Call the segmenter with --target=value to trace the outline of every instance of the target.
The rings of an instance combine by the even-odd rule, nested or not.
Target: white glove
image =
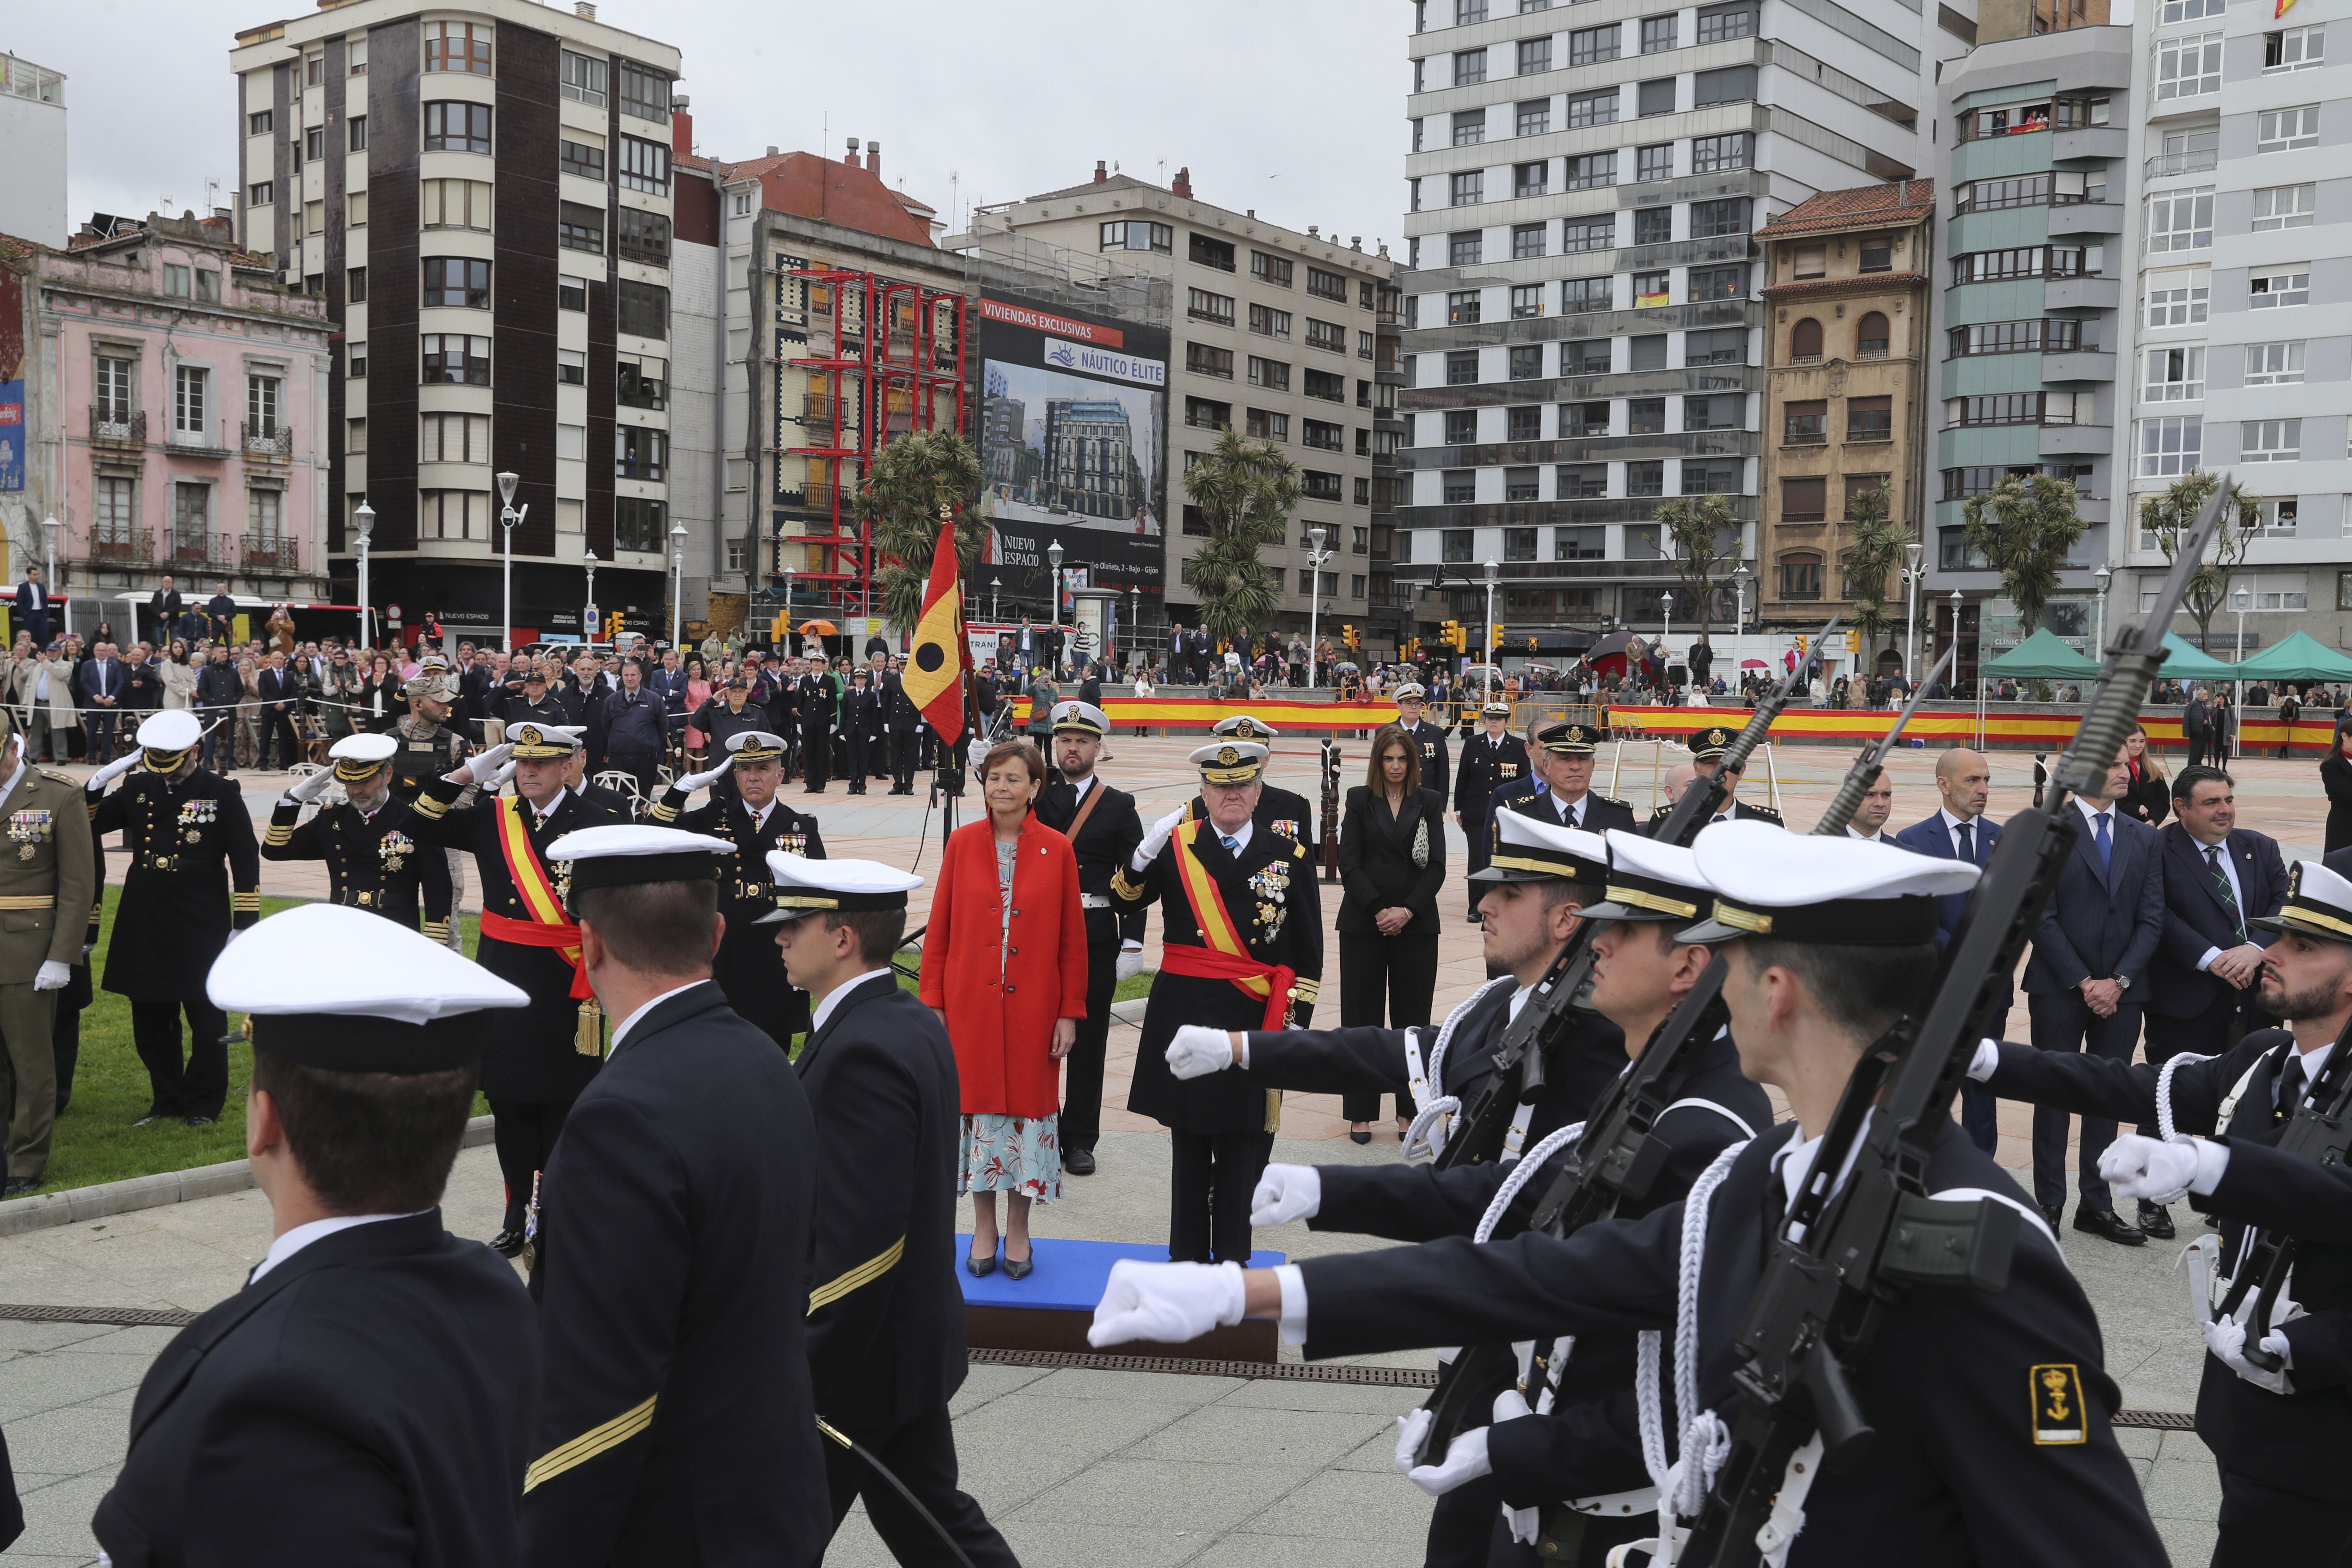
[[[141,762],[143,753],[141,750],[134,750],[99,769],[85,783],[85,790],[95,793],[102,791],[108,784],[130,771]]]
[[[1141,943],[1130,941],[1122,942],[1121,950],[1115,962],[1115,982],[1123,982],[1139,973],[1143,965],[1143,952]]]
[[[2273,1355],[2288,1357],[2290,1365],[2274,1372],[2264,1372],[2244,1359],[2245,1328],[2227,1316],[2201,1324],[2208,1346],[2214,1355],[2243,1380],[2277,1394],[2291,1394],[2291,1345],[2282,1330],[2273,1328],[2264,1336],[2260,1347]]]
[[[513,779],[518,764],[513,759],[509,759],[502,765],[484,787],[488,794],[497,795]]]
[[[1244,1314],[1244,1284],[1239,1264],[1153,1263],[1122,1258],[1114,1264],[1088,1333],[1089,1343],[1097,1348],[1139,1340],[1180,1345],[1198,1338],[1213,1328],[1240,1323]]]
[[[513,754],[514,745],[509,742],[488,748],[471,756],[464,764],[464,769],[473,784],[479,785],[487,784],[497,774],[500,767]]]
[[[1320,1189],[1319,1171],[1315,1167],[1270,1163],[1265,1168],[1252,1197],[1251,1223],[1255,1226],[1269,1226],[1316,1215],[1319,1211]]]
[[[992,749],[992,743],[983,739],[977,739],[970,743],[967,751],[968,771],[976,774],[983,769],[989,753]]]
[[[1156,822],[1134,852],[1130,865],[1139,872],[1150,865],[1164,848],[1184,816],[1184,808],[1180,807]]]
[[[1433,1420],[1433,1412],[1422,1406],[1398,1418],[1399,1436],[1394,1455],[1395,1467],[1401,1474],[1410,1477],[1414,1469],[1419,1467],[1429,1427]]]
[[[1232,1046],[1230,1031],[1201,1026],[1180,1026],[1165,1050],[1165,1058],[1172,1074],[1181,1080],[1202,1077],[1233,1066],[1234,1055]]]
[[[1436,1465],[1421,1465],[1407,1470],[1407,1479],[1430,1497],[1438,1497],[1468,1482],[1493,1473],[1487,1448],[1487,1428],[1481,1426],[1457,1434],[1450,1444],[1442,1462]]]
[[[736,760],[735,754],[730,752],[718,766],[704,772],[687,774],[675,780],[675,787],[688,795],[709,787],[730,771]]]
[[[70,978],[70,967],[63,963],[50,959],[41,963],[33,985],[37,992],[59,990],[67,986]]]
[[[297,804],[306,803],[317,798],[330,787],[333,781],[331,770],[322,769],[294,781],[286,791],[285,799]]]
[[[1973,1081],[1983,1082],[1989,1079],[1998,1068],[2000,1058],[1998,1043],[1990,1037],[1979,1041],[1966,1074]]]
[[[2167,1205],[2182,1196],[2200,1170],[2200,1150],[2198,1142],[2169,1142],[2137,1134],[2126,1134],[2116,1139],[2099,1157],[2098,1167],[2102,1179],[2116,1185],[2116,1196]]]

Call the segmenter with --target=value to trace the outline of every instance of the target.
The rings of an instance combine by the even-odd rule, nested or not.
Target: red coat
[[[920,997],[926,1005],[944,1010],[958,1068],[962,1113],[1001,1113],[1028,1119],[1058,1113],[1060,1068],[1050,1053],[1055,1022],[1085,1017],[1089,966],[1077,863],[1069,839],[1030,816],[1022,827],[1015,864],[1010,946],[1000,984],[998,949],[1001,916],[993,826],[985,816],[957,830],[948,841],[924,938]]]

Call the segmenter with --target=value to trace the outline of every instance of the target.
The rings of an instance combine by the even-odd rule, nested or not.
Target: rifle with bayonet
[[[1984,1025],[2006,1004],[2009,982],[2079,829],[2065,796],[2103,790],[2166,653],[2162,639],[2233,489],[2225,482],[2199,516],[2144,621],[2117,631],[2079,728],[2057,765],[2048,805],[2011,817],[1933,981],[1929,1001],[1872,1045],[1856,1066],[1765,1265],[1734,1343],[1738,1405],[1727,1453],[1677,1562],[1717,1568],[1741,1568],[1785,1549],[1801,1525],[1803,1496],[1822,1466],[1845,1468],[1866,1453],[1875,1437],[1853,1384],[1893,1307],[1916,1287],[2005,1289],[2020,1222],[2017,1211],[1993,1200],[1935,1201],[1925,1188],[1929,1161]]]

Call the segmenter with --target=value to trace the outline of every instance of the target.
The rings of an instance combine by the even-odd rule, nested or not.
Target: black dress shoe
[[[1034,1245],[1031,1258],[1015,1259],[1007,1253],[1003,1261],[1003,1270],[1007,1278],[1016,1281],[1027,1278],[1034,1270]]]
[[[985,1277],[994,1272],[998,1264],[997,1256],[992,1252],[986,1257],[968,1256],[965,1261],[966,1271],[976,1278]]]
[[[191,1115],[183,1119],[185,1125],[194,1129],[217,1124],[218,1118],[215,1116],[198,1115]]]
[[[1351,1142],[1360,1145],[1368,1145],[1372,1138],[1369,1129],[1351,1129],[1348,1134]]]
[[[1069,1174],[1081,1176],[1094,1174],[1097,1167],[1096,1158],[1091,1150],[1075,1148],[1066,1151],[1064,1158],[1064,1169]]]
[[[2037,1206],[2047,1223],[2053,1231],[2059,1227],[2063,1219],[2064,1206],[2063,1204]]]
[[[2164,1205],[2143,1201],[2139,1202],[2137,1211],[2137,1226],[2146,1236],[2159,1239],[2173,1239],[2176,1236],[2176,1228],[2168,1210]]]
[[[488,1242],[492,1248],[503,1257],[510,1258],[520,1255],[525,1244],[525,1237],[520,1229],[503,1229]]]
[[[4,1186],[0,1186],[0,1196],[14,1197],[29,1194],[40,1184],[40,1179],[33,1177],[12,1177],[6,1179]]]
[[[2140,1230],[2124,1220],[2111,1209],[2092,1209],[2085,1206],[2078,1206],[2073,1224],[2075,1230],[2097,1236],[2120,1245],[2139,1246],[2144,1244],[2146,1237]]]

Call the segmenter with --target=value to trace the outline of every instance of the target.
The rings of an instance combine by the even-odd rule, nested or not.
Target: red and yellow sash
[[[518,945],[554,949],[573,970],[569,996],[582,1003],[575,1048],[585,1055],[602,1055],[601,1012],[583,967],[579,926],[569,921],[552,883],[530,838],[523,815],[527,803],[518,795],[503,801],[497,820],[500,849],[510,879],[530,919],[518,920],[484,908],[479,921],[482,935]]]
[[[1266,1002],[1265,1029],[1282,1029],[1296,977],[1289,966],[1266,963],[1249,953],[1224,904],[1222,890],[1192,847],[1202,824],[1198,820],[1182,823],[1175,831],[1175,861],[1181,884],[1204,945],[1165,943],[1161,967],[1171,973],[1193,977],[1228,980],[1247,995]]]

